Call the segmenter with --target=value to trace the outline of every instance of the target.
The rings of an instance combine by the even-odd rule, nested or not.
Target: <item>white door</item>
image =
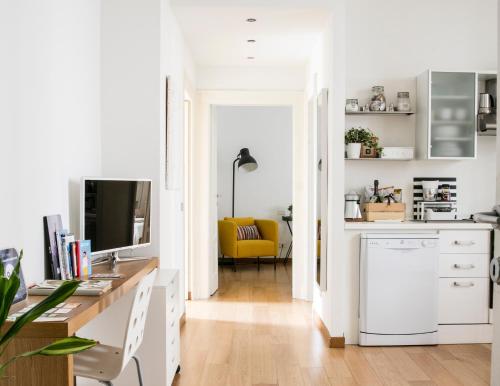
[[[210,156],[210,201],[210,235],[209,267],[210,273],[209,283],[210,295],[214,294],[218,288],[218,231],[217,227],[218,215],[217,178],[217,143],[216,112],[216,108],[212,105],[210,109],[211,117],[211,125],[210,129],[211,133]]]

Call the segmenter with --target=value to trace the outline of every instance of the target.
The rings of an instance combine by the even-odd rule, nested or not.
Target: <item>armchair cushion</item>
[[[273,241],[265,240],[241,240],[237,242],[238,246],[238,257],[245,257],[268,256],[275,256],[275,250]]]

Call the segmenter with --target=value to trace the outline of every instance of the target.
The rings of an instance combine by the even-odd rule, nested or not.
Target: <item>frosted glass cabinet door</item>
[[[476,146],[476,73],[444,72],[431,72],[431,95],[430,154],[431,158],[474,158]]]

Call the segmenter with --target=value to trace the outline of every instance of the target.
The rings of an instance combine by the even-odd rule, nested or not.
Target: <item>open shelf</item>
[[[386,111],[368,111],[348,112],[346,110],[345,114],[348,115],[378,115],[397,116],[412,115],[416,113],[413,111],[404,112],[396,111],[392,112]]]
[[[400,159],[384,158],[345,158],[346,161],[411,161],[415,159],[413,158],[404,158]]]

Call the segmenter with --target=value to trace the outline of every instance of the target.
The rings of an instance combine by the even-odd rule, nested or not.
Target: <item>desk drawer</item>
[[[477,324],[488,323],[488,290],[489,278],[441,278],[439,281],[439,324]]]
[[[439,276],[451,278],[454,277],[458,278],[465,277],[480,278],[478,277],[488,278],[489,274],[489,254],[441,254],[439,258]]]
[[[440,231],[440,253],[467,253],[490,254],[490,232],[488,231],[452,230],[454,231]]]

